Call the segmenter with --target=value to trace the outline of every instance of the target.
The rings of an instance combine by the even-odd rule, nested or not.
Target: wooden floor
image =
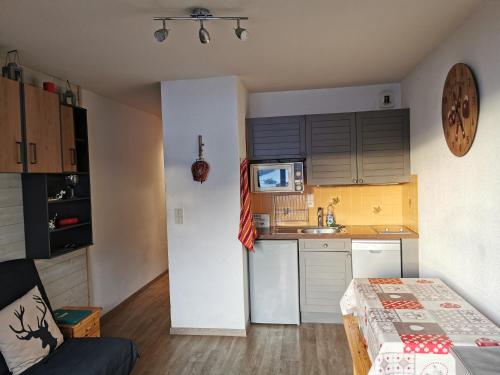
[[[170,316],[168,297],[168,277],[164,275],[144,290],[103,318],[102,336],[128,337],[136,342],[141,356],[136,365],[132,375],[149,374],[202,375],[263,374],[300,374],[307,375],[324,374],[337,375],[352,374],[351,358],[343,326],[328,324],[304,324],[299,327],[279,325],[251,325],[248,338],[192,336],[175,336],[169,334]]]

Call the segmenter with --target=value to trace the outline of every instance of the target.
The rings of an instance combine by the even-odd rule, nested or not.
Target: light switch
[[[314,194],[307,194],[307,207],[310,208],[314,208]]]
[[[183,224],[183,209],[181,208],[175,208],[174,211],[174,218],[175,224]]]

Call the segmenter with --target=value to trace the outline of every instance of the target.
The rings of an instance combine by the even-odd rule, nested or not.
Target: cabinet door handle
[[[364,182],[363,179],[359,179],[359,183],[363,184],[362,183]]]
[[[323,248],[328,248],[328,243],[324,243],[323,246]]]
[[[378,254],[382,253],[382,250],[369,250],[370,253],[374,254]]]
[[[75,148],[70,148],[71,162],[70,160],[71,165],[76,165],[76,152]]]
[[[352,181],[353,183],[357,183],[359,181],[355,178],[353,178]]]
[[[31,157],[30,164],[37,164],[37,152],[36,143],[31,143],[29,144],[31,152]]]
[[[20,142],[16,142],[17,157],[17,161],[16,159],[17,164],[21,164],[23,163],[22,156],[22,143]]]

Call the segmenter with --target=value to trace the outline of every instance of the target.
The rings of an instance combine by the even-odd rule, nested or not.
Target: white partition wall
[[[162,111],[164,134],[165,179],[166,191],[172,333],[244,335],[247,317],[246,294],[246,255],[237,237],[239,225],[240,202],[239,191],[239,157],[243,155],[241,133],[245,107],[244,90],[236,77],[220,77],[207,79],[172,81],[162,82]],[[205,146],[205,157],[211,167],[207,182],[201,183],[193,181],[190,169],[198,154],[198,135],[202,135]]]

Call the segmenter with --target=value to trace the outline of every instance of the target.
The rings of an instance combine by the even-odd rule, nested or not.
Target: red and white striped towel
[[[253,251],[254,243],[257,236],[257,232],[254,223],[250,205],[250,197],[248,175],[248,159],[242,159],[240,166],[240,221],[238,239],[248,250]]]

